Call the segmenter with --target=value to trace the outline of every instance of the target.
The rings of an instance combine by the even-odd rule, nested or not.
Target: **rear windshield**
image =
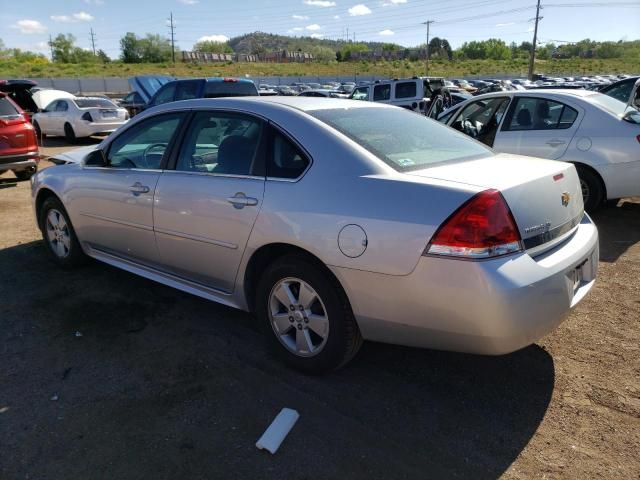
[[[252,82],[226,81],[219,81],[217,82],[207,82],[205,90],[205,98],[229,97],[242,96],[257,96],[258,94],[256,86]]]
[[[0,97],[0,117],[15,116],[19,115],[19,113],[14,106],[8,99],[4,97]]]
[[[603,109],[617,116],[621,117],[624,113],[626,109],[626,104],[621,101],[610,96],[598,93],[599,94],[594,94],[588,97],[588,100],[592,102]]]
[[[416,170],[444,162],[466,160],[493,155],[491,150],[466,136],[422,115],[399,108],[347,108],[311,111],[308,113],[336,129],[356,142],[398,171]]]
[[[112,102],[110,100],[97,98],[95,99],[74,99],[74,101],[79,108],[117,108],[117,106]]]

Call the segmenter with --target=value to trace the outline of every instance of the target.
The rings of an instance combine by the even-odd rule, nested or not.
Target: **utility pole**
[[[429,20],[425,22],[422,23],[427,26],[426,48],[425,70],[425,75],[428,76],[429,72],[429,52],[430,30],[430,25],[435,22],[433,20]]]
[[[539,15],[541,7],[540,4],[540,0],[537,0],[537,5],[534,30],[533,42],[531,50],[529,66],[528,75],[529,80],[533,80],[534,67],[535,59],[535,54],[537,42],[538,22],[543,18]]]
[[[49,43],[50,49],[51,59],[52,63],[55,59],[54,60],[54,55],[53,44],[52,37],[53,36],[49,35]]]
[[[172,61],[175,65],[175,35],[174,37],[175,29],[175,25],[174,25],[172,12],[170,12],[170,16],[169,20],[170,24],[171,39],[172,55]]]
[[[94,33],[92,26],[90,30],[90,35],[92,47],[94,57],[96,55],[95,40],[95,31]]]

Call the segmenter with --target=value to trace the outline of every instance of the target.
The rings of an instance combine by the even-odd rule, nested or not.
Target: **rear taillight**
[[[639,143],[640,143],[640,136],[639,134],[636,138]]]
[[[90,112],[86,112],[82,115],[81,119],[89,122],[93,122],[92,116],[91,116]]]
[[[495,257],[512,253],[522,250],[522,241],[513,216],[502,194],[498,190],[491,189],[479,193],[464,204],[445,221],[432,238],[424,254],[473,259],[482,259]]]

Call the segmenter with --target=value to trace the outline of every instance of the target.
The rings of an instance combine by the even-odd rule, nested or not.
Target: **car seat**
[[[532,125],[532,119],[531,112],[527,109],[521,109],[518,113],[516,118],[518,125],[520,129],[530,128]]]
[[[243,175],[249,175],[251,172],[251,166],[254,155],[256,144],[254,140],[240,135],[232,135],[225,138],[221,143],[218,149],[217,165],[215,169],[215,173]]]

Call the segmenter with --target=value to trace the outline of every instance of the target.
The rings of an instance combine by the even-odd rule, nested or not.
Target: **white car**
[[[532,156],[569,162],[575,165],[579,174],[585,207],[589,210],[595,209],[605,201],[640,195],[640,115],[636,110],[613,98],[596,92],[584,90],[529,90],[496,92],[475,97],[446,111],[439,117],[439,121],[463,132],[499,152]]]
[[[65,136],[70,143],[74,143],[77,138],[90,136],[98,134],[107,134],[113,132],[129,120],[129,115],[126,109],[119,107],[109,99],[97,97],[74,97],[70,98],[59,98],[49,103],[45,109],[33,116],[32,122],[38,137],[42,138],[47,135],[58,136]]]

